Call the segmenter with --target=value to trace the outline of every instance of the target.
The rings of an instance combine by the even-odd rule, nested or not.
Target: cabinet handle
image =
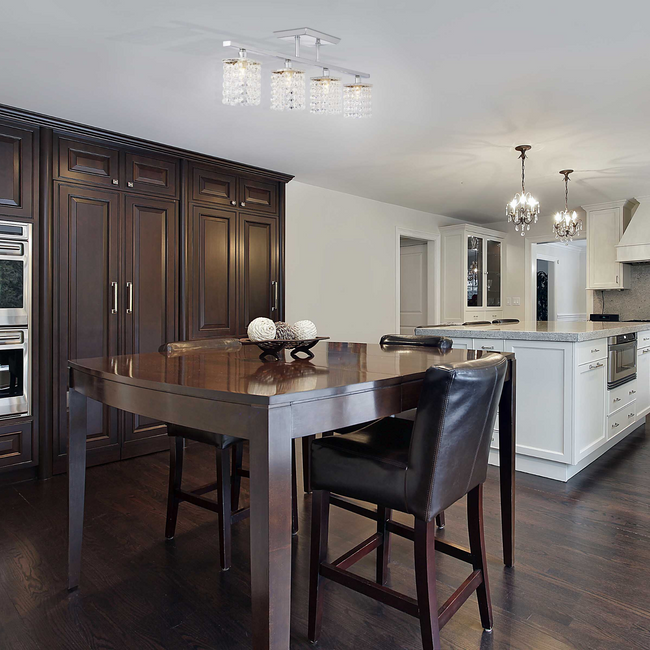
[[[241,207],[245,207],[246,206],[245,202],[241,202],[240,205]]]
[[[232,200],[230,201],[231,205],[235,206],[238,203],[234,200]]]
[[[621,398],[618,398],[618,397],[614,399],[613,402],[613,403],[617,403],[617,402],[621,401]]]
[[[115,185],[119,185],[119,180],[117,179],[112,179],[112,184]]]
[[[603,364],[601,363],[597,363],[599,364],[591,365],[590,363],[589,368],[589,370],[597,369],[598,368],[603,367]]]
[[[134,182],[129,181],[128,180],[127,185],[129,188],[133,188],[134,186]]]
[[[118,282],[111,282],[112,294],[112,306],[111,313],[116,314],[118,310]]]
[[[629,392],[629,396],[630,395],[636,394],[636,390],[630,390]]]
[[[273,290],[274,301],[273,306],[273,311],[278,311],[278,285],[277,281],[272,281],[271,283]]]
[[[481,349],[486,350],[493,350],[494,348],[494,346],[482,346]]]
[[[618,423],[614,423],[611,428],[613,429],[618,427],[621,425]]]
[[[645,354],[650,352],[650,348],[647,348],[642,351],[642,354]]]
[[[616,284],[619,284],[619,275],[616,275]]]
[[[133,284],[132,282],[128,282],[126,283],[128,294],[128,305],[126,311],[127,315],[133,313]]]
[[[633,413],[628,414],[628,418],[631,418],[635,416],[635,415],[634,411]]]
[[[591,353],[596,353],[601,351],[598,349],[593,349],[592,348]]]

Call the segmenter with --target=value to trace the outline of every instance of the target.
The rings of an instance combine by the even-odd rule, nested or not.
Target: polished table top
[[[420,379],[428,367],[473,359],[489,353],[460,349],[443,350],[425,347],[401,346],[382,346],[375,344],[321,342],[312,351],[315,358],[307,360],[293,360],[287,353],[285,361],[260,361],[258,346],[245,346],[235,351],[210,351],[169,358],[160,353],[154,353],[76,360],[68,362],[71,368],[103,379],[146,388],[154,387],[173,393],[215,398],[220,392],[231,401],[266,404],[276,404],[311,399],[324,395],[334,395],[404,381],[405,378]]]

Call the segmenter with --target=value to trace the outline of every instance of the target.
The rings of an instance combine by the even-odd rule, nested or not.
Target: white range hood
[[[616,248],[617,252],[617,261],[627,263],[650,262],[650,196],[643,196],[639,197],[634,197],[639,204],[633,214],[629,224],[625,230]]]

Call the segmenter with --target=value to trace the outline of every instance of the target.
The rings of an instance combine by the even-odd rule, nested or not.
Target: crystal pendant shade
[[[506,206],[506,214],[508,221],[513,223],[515,227],[515,232],[521,230],[521,235],[524,236],[526,231],[530,229],[530,225],[537,222],[540,209],[539,202],[529,193],[525,192],[525,166],[526,152],[532,148],[528,145],[520,145],[514,148],[520,152],[520,157],[522,161],[522,189],[521,193],[516,193],[514,197]]]
[[[369,118],[372,114],[372,85],[360,83],[360,79],[357,77],[354,84],[345,85],[343,91],[343,111],[344,117],[357,118]]]
[[[341,86],[341,79],[337,78],[333,78],[325,74],[320,77],[312,77],[310,80],[310,112],[317,114],[340,114],[342,111]]]
[[[240,52],[240,58],[223,59],[223,90],[222,103],[228,105],[252,106],[260,104],[261,96],[261,63],[246,58],[245,52]]]
[[[271,109],[280,111],[289,110],[305,110],[305,75],[303,71],[291,69],[288,63],[286,68],[271,72]]]
[[[582,230],[582,220],[578,218],[576,211],[569,212],[568,207],[568,188],[569,176],[574,170],[564,170],[559,173],[564,175],[565,189],[565,210],[555,214],[553,226],[553,230],[555,237],[567,245],[578,232]]]

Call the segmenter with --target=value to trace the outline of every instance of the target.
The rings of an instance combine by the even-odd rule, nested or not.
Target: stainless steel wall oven
[[[13,326],[28,326],[31,308],[32,267],[31,252],[32,245],[31,230],[31,224],[4,221],[0,221],[0,327]]]

